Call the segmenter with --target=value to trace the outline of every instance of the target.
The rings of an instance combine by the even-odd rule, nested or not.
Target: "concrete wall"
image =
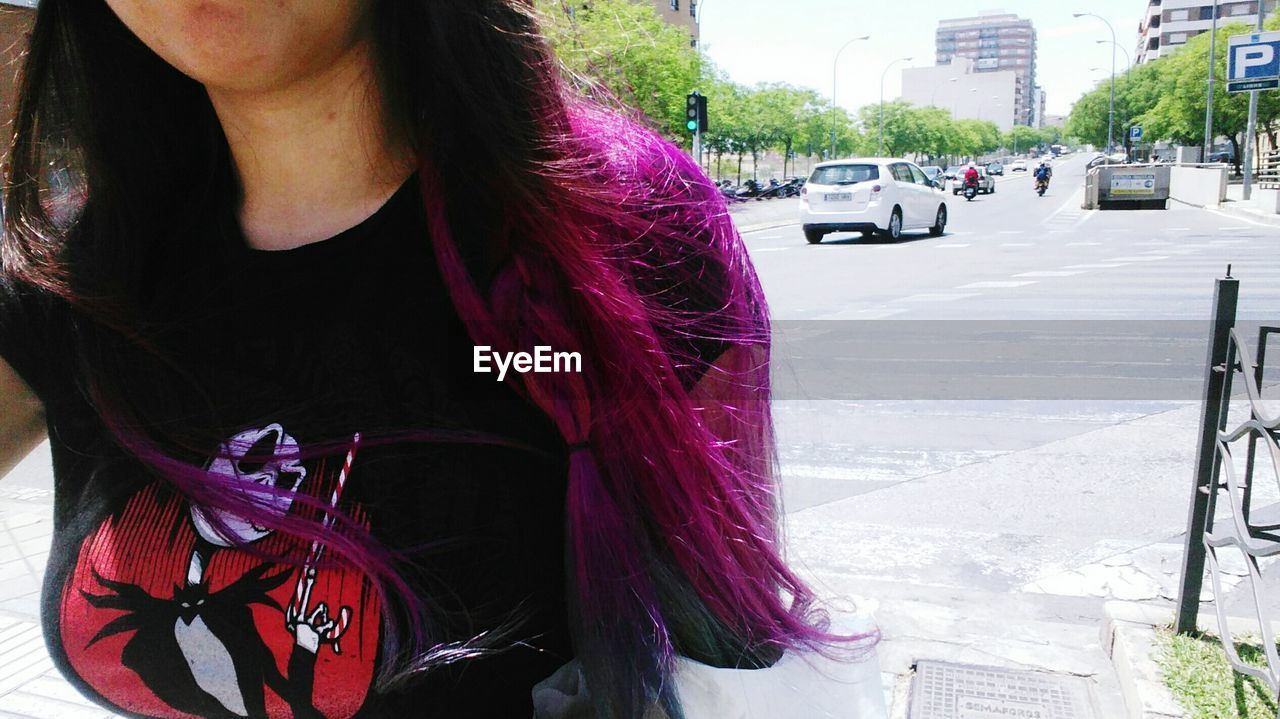
[[[1205,207],[1217,207],[1226,199],[1227,177],[1227,168],[1206,168],[1175,166],[1172,170],[1171,177],[1170,194],[1173,199],[1196,206]]]

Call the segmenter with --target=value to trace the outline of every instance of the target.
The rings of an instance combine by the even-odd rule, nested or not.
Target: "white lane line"
[[[941,302],[954,301],[972,297],[979,296],[980,293],[924,293],[901,298],[896,301],[905,302]]]
[[[1187,232],[1191,231],[1191,228],[1185,227],[1177,227],[1173,228],[1167,228],[1167,231],[1182,232]]]
[[[1156,255],[1152,256],[1131,256],[1111,258],[1104,259],[1103,262],[1124,262],[1147,261],[1152,261],[1168,259],[1169,255]]]
[[[944,243],[935,245],[936,248],[965,248],[971,245],[968,243]]]
[[[1082,270],[1078,271],[1034,271],[1012,275],[1016,278],[1045,278],[1068,277],[1083,274]]]
[[[1066,243],[1066,246],[1070,247],[1073,246],[1100,246],[1104,243],[1098,242],[1093,242],[1090,241],[1086,242],[1074,242]]]
[[[1080,264],[1065,266],[1064,269],[1071,270],[1085,270],[1118,268],[1127,266],[1128,263],[1095,263],[1093,264]]]
[[[848,309],[816,317],[821,320],[871,320],[882,319],[909,311],[905,308],[892,309],[888,308],[873,308],[869,309]]]
[[[1035,284],[1035,281],[986,281],[971,283],[954,288],[960,290],[973,289],[996,289],[1015,288]]]
[[[1022,230],[1003,230],[1005,231],[1000,231],[996,234],[1005,235],[1019,235],[1025,232]]]
[[[1009,242],[1001,243],[1000,247],[1033,247],[1035,243],[1025,243]]]

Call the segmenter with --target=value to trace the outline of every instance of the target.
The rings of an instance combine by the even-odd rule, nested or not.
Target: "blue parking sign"
[[[1136,141],[1142,139],[1143,133],[1141,126],[1133,126],[1130,131],[1130,139]]]
[[[1280,87],[1280,31],[1233,36],[1229,38],[1227,92],[1242,92]]]

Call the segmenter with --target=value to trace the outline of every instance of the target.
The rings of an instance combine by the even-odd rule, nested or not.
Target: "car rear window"
[[[829,185],[850,184],[871,181],[879,179],[879,169],[876,165],[866,164],[852,164],[816,168],[809,181],[815,184]]]

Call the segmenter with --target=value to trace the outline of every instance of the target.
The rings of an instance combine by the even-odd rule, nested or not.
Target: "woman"
[[[676,148],[565,91],[525,0],[105,0],[42,0],[24,68],[6,196],[0,343],[4,421],[10,463],[49,429],[56,481],[55,535],[42,611],[54,659],[83,692],[112,709],[139,716],[530,716],[532,686],[576,657],[596,716],[638,717],[655,704],[680,717],[676,656],[720,667],[767,667],[786,650],[838,642],[811,607],[812,594],[780,561],[767,388],[768,323],[758,284],[714,188]],[[566,362],[544,368],[512,358],[541,348]],[[72,177],[71,192],[50,194],[52,173]],[[515,368],[498,381],[489,360]]]

